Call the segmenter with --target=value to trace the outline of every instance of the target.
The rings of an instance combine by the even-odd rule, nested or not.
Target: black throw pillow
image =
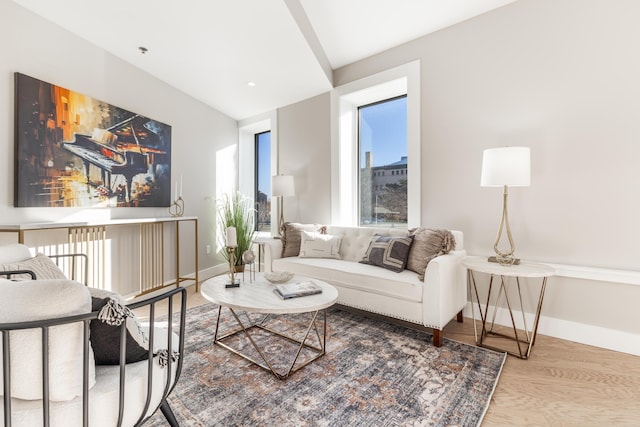
[[[126,343],[126,363],[133,363],[148,359],[148,340],[142,331],[138,322],[133,312],[115,298],[109,297],[103,298],[92,296],[92,311],[100,311],[100,317],[90,322],[90,338],[96,365],[118,365],[120,361],[120,325],[125,321],[127,330]]]

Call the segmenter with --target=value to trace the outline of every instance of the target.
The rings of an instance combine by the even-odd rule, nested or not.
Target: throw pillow
[[[135,315],[124,303],[122,297],[115,293],[93,288],[89,288],[92,296],[92,311],[100,311],[98,318],[90,322],[90,338],[94,353],[96,365],[118,365],[120,361],[120,325],[126,321],[126,363],[132,363],[148,359],[148,338],[143,332]]]
[[[360,263],[375,265],[397,272],[401,272],[405,269],[409,252],[413,240],[413,236],[399,237],[381,236],[383,235],[374,235],[364,256]]]
[[[432,229],[421,227],[408,230],[410,234],[414,239],[409,255],[406,268],[417,273],[420,280],[424,281],[424,276],[427,265],[433,259],[438,256],[446,254],[455,248],[455,239],[453,235],[449,230],[437,229]]]
[[[37,280],[48,279],[67,279],[63,272],[59,268],[49,257],[39,252],[35,257],[19,262],[0,264],[0,271],[7,271],[28,270],[34,272]],[[31,276],[28,274],[17,274],[11,276],[11,280],[30,280]]]
[[[283,248],[282,257],[291,257],[298,256],[300,251],[301,237],[301,231],[318,232],[324,234],[326,233],[326,227],[319,224],[317,224],[284,223],[284,230],[282,238],[283,242]]]
[[[337,236],[324,234],[313,232],[301,231],[301,243],[299,257],[304,258],[325,258],[342,259],[339,251],[342,238],[341,236]]]

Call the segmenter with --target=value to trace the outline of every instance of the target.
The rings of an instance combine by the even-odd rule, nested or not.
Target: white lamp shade
[[[481,186],[530,186],[530,149],[527,147],[503,147],[484,150],[483,156],[481,182]]]
[[[278,175],[276,176],[272,176],[272,196],[283,196],[281,197],[290,196],[294,196],[295,194],[294,180],[293,176],[287,175]]]

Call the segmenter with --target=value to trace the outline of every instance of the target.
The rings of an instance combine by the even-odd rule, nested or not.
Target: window
[[[407,168],[407,164],[394,166],[380,170],[380,184],[383,188],[388,180],[405,178],[407,206],[406,222],[402,227],[417,227],[423,222],[421,182],[421,162],[422,154],[420,124],[421,120],[420,105],[421,94],[420,83],[420,61],[413,61],[406,64],[338,86],[331,94],[332,113],[331,115],[333,131],[332,136],[332,203],[331,207],[332,223],[338,225],[356,226],[361,224],[361,214],[360,181],[359,177],[362,168],[359,141],[359,108],[397,98],[404,98],[406,103],[406,158],[411,160],[411,168]],[[393,160],[401,164],[402,157]],[[375,197],[371,200],[375,208]],[[374,153],[373,160],[379,161]],[[405,170],[403,174],[398,170]],[[392,175],[394,169],[396,174]]]
[[[266,231],[270,230],[271,218],[271,131],[255,134],[255,194],[254,199],[256,203],[256,220],[255,222],[257,231]]]
[[[373,225],[406,226],[408,210],[407,201],[407,177],[402,173],[407,164],[407,96],[403,95],[398,97],[358,107],[358,138],[360,171],[359,172],[359,226]],[[391,169],[391,176],[386,178],[379,172],[384,169]]]

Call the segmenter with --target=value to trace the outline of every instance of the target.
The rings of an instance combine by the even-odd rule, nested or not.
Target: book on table
[[[295,298],[300,297],[322,293],[322,289],[315,282],[311,281],[306,281],[302,282],[299,282],[287,284],[280,284],[275,286],[274,291],[280,298],[285,299]]]

